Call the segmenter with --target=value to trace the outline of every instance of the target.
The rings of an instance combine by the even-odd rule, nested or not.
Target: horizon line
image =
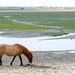
[[[75,8],[75,6],[0,6],[1,7],[64,7]]]

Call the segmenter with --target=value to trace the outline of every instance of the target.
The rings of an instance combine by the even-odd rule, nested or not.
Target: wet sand
[[[0,75],[74,75],[75,73],[75,54],[74,53],[62,52],[47,52],[49,51],[45,52],[40,52],[42,51],[38,52],[33,52],[34,57],[33,62],[32,64],[28,65],[27,66],[28,62],[28,61],[24,55],[22,55],[23,61],[24,66],[18,66],[20,65],[20,61],[18,57],[16,58],[13,64],[13,66],[10,66],[10,63],[12,59],[12,57],[7,57],[9,56],[3,55],[2,61],[3,59],[3,64],[4,65],[0,66]]]
[[[7,37],[19,38],[23,38],[34,37],[45,37],[49,35],[43,35],[41,34],[47,32],[56,33],[69,33],[67,34],[71,33],[75,33],[75,30],[65,30],[67,29],[61,30],[52,29],[48,30],[28,30],[14,29],[15,30],[11,29],[0,29],[1,34],[0,35],[0,36]],[[75,35],[69,35],[71,36],[67,36],[59,39],[75,39]],[[7,34],[2,34],[2,33],[6,33]],[[51,35],[50,37],[52,37]],[[9,34],[8,35],[8,33],[9,33]]]

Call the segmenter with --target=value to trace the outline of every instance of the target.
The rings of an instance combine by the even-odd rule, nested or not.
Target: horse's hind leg
[[[10,65],[12,65],[13,62],[16,57],[17,56],[14,56],[12,61],[11,61]]]
[[[0,58],[0,65],[2,65],[2,60]]]

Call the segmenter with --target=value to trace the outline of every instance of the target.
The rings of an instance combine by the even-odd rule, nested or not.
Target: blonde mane
[[[30,52],[27,48],[22,45],[18,44],[14,44],[16,45],[21,49],[19,50],[23,52],[21,53],[26,53],[24,52],[29,53]]]

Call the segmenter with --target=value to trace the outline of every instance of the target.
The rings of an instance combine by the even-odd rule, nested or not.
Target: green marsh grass
[[[15,23],[15,24],[12,22],[11,22],[6,18],[3,16],[10,16],[10,18],[20,21],[32,22],[36,22],[38,25],[53,26],[58,26],[63,28],[64,29],[75,29],[75,12],[0,12],[0,28],[1,28],[5,29],[3,28],[11,29],[49,29],[51,28],[40,27],[29,25],[24,24],[26,25],[24,25],[19,23]],[[7,20],[7,24],[6,22]],[[3,22],[5,23],[2,23]]]
[[[60,36],[68,34],[69,33],[54,33],[47,32],[43,33],[40,34],[44,35],[53,36]]]
[[[18,23],[10,21],[0,21],[0,29],[51,29],[53,28],[45,27],[35,26],[31,25]]]
[[[13,35],[10,33],[0,33],[0,35]]]

